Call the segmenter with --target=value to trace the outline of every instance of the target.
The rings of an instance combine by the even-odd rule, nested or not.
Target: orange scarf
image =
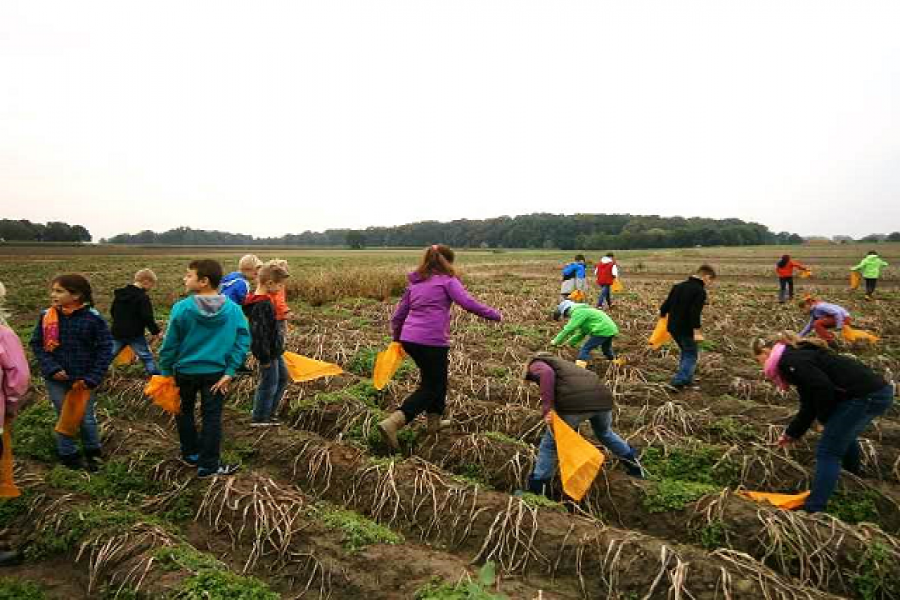
[[[45,351],[52,352],[60,346],[59,335],[59,318],[56,307],[51,307],[45,311],[42,320],[43,346]],[[58,308],[64,315],[69,316],[79,309],[83,308],[84,304],[80,303],[65,307]]]

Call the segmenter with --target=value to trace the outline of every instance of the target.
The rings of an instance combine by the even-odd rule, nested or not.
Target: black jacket
[[[675,337],[693,336],[694,330],[701,328],[701,314],[707,298],[704,281],[692,275],[688,280],[673,286],[667,298],[660,308],[660,317],[668,317],[668,331]]]
[[[544,362],[553,369],[555,376],[554,403],[556,412],[560,414],[578,414],[599,412],[612,409],[614,402],[612,393],[595,373],[549,353],[538,353],[529,360],[528,365],[536,361]],[[525,377],[530,380],[530,375]]]
[[[823,424],[827,421],[837,404],[848,399],[861,398],[878,391],[886,386],[887,382],[869,367],[855,359],[827,350],[815,345],[803,343],[795,347],[787,346],[779,362],[779,371],[786,382],[796,386],[800,397],[800,409],[786,430],[787,435],[795,439],[802,437],[816,418]]]
[[[114,299],[111,309],[112,323],[111,332],[113,339],[124,340],[131,339],[143,336],[146,328],[153,335],[160,334],[160,329],[155,321],[152,304],[149,296],[145,290],[134,285],[129,285],[114,291]]]
[[[247,298],[242,306],[243,310],[249,321],[251,337],[251,352],[260,364],[266,364],[284,354],[284,338],[277,326],[276,315],[273,303],[267,296],[258,296],[251,294]]]

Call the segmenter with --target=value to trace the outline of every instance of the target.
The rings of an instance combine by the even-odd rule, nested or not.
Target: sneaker
[[[277,417],[273,417],[269,419],[269,424],[272,426],[281,426],[283,423]]]
[[[251,421],[250,427],[254,428],[267,427],[275,426],[280,424],[279,422],[271,420],[266,420],[264,421]]]
[[[221,465],[216,469],[211,469],[199,468],[197,474],[199,478],[205,478],[213,476],[226,476],[234,474],[240,469],[240,465]]]
[[[189,467],[197,467],[199,460],[199,454],[191,454],[193,455],[180,456],[180,462]]]

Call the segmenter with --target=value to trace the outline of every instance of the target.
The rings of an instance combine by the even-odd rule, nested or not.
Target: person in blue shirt
[[[233,301],[241,307],[250,291],[251,286],[255,284],[259,270],[264,263],[255,255],[249,254],[242,257],[239,262],[238,271],[233,272],[223,277],[218,286],[218,293]]]
[[[581,254],[574,256],[574,261],[566,265],[562,271],[562,281],[560,291],[562,300],[570,299],[570,295],[579,290],[584,297],[587,288],[586,277],[585,257]]]

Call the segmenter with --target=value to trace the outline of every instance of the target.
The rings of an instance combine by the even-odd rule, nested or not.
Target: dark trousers
[[[176,383],[180,391],[181,403],[181,412],[176,418],[183,456],[199,455],[198,467],[205,469],[216,470],[219,466],[222,431],[222,414],[224,399],[224,394],[212,392],[210,388],[222,377],[222,372],[213,374],[176,374]],[[198,392],[200,396],[200,405],[202,424],[202,429],[199,436],[195,424],[195,404]]]
[[[793,277],[779,277],[779,300],[782,304],[788,300],[793,299],[794,295],[794,281]]]
[[[448,383],[449,347],[421,345],[409,342],[402,342],[403,349],[413,360],[420,371],[420,385],[404,402],[399,410],[404,413],[407,423],[411,422],[417,415],[423,412],[440,415],[444,413]]]
[[[865,278],[864,281],[865,281],[866,295],[873,295],[876,289],[878,279],[874,278]]]

